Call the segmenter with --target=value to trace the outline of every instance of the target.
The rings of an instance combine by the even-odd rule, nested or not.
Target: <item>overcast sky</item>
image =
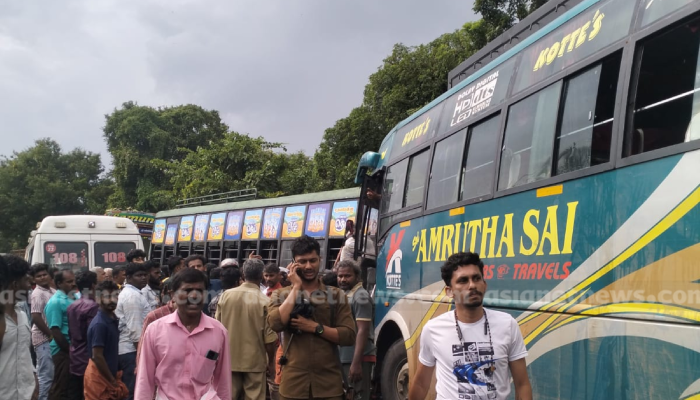
[[[470,0],[49,0],[0,0],[0,155],[29,148],[37,138],[49,137],[59,142],[65,151],[79,147],[102,154],[105,165],[111,163],[102,135],[104,116],[129,99],[148,106],[167,106],[191,103],[217,110],[232,130],[287,143],[290,150],[313,154],[327,128],[361,102],[365,84],[397,42],[412,45],[426,43],[475,19]]]

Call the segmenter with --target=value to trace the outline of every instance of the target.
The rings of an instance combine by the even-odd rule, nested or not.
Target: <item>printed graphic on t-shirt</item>
[[[462,400],[496,399],[495,374],[490,370],[495,361],[493,346],[488,342],[465,342],[461,344],[456,344],[452,346],[453,363],[453,374],[457,377],[458,387],[458,398]]]

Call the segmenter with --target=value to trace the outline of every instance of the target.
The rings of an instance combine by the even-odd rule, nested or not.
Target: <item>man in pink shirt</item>
[[[228,333],[221,323],[203,314],[206,275],[195,269],[189,268],[172,277],[172,289],[177,306],[177,311],[152,323],[147,329],[141,341],[141,351],[138,362],[138,370],[134,399],[152,399],[157,386],[156,400],[229,400],[231,396],[231,374]]]

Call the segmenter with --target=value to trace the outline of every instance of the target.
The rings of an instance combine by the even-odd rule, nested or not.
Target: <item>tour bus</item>
[[[126,255],[133,249],[144,249],[143,242],[136,226],[130,219],[117,217],[93,215],[74,215],[70,216],[50,216],[43,219],[38,225],[36,230],[32,231],[29,240],[29,244],[25,252],[25,258],[30,264],[39,263],[45,263],[53,267],[78,271],[84,268],[91,268],[95,267],[112,268],[118,265],[126,265]]]
[[[384,400],[407,399],[409,378],[415,372],[422,328],[427,321],[453,308],[439,269],[450,254],[466,251],[478,252],[484,261],[487,289],[485,307],[510,313],[518,322],[529,354],[526,360],[535,399],[700,399],[700,182],[700,0],[555,0],[548,3],[466,61],[448,76],[448,91],[396,126],[386,137],[377,152],[366,153],[360,160],[356,182],[363,184],[358,212],[358,234],[373,209],[379,213],[377,272],[375,294],[379,379]],[[357,235],[356,253],[362,254],[369,246]],[[473,399],[477,396],[466,391],[453,398]],[[496,368],[507,368],[507,361],[501,360]]]
[[[164,263],[173,255],[184,257],[194,254],[204,255],[209,262],[216,264],[227,258],[237,259],[241,263],[253,253],[262,256],[265,263],[274,263],[285,267],[292,261],[291,246],[293,240],[305,234],[317,239],[321,245],[321,256],[325,268],[332,268],[337,256],[345,241],[345,225],[348,220],[355,221],[359,194],[359,188],[348,189],[265,199],[259,199],[179,208],[158,212],[155,217],[150,252],[150,257]]]

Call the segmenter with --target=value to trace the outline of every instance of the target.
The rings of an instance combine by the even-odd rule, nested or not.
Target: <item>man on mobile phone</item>
[[[320,245],[314,238],[303,236],[292,243],[292,253],[294,261],[290,266],[289,278],[293,286],[277,290],[272,294],[268,319],[271,329],[277,332],[284,332],[282,345],[284,349],[282,360],[282,377],[279,391],[281,399],[343,399],[343,380],[337,346],[349,346],[354,344],[356,333],[351,310],[344,293],[339,289],[325,286],[319,279],[319,268],[321,264]]]

